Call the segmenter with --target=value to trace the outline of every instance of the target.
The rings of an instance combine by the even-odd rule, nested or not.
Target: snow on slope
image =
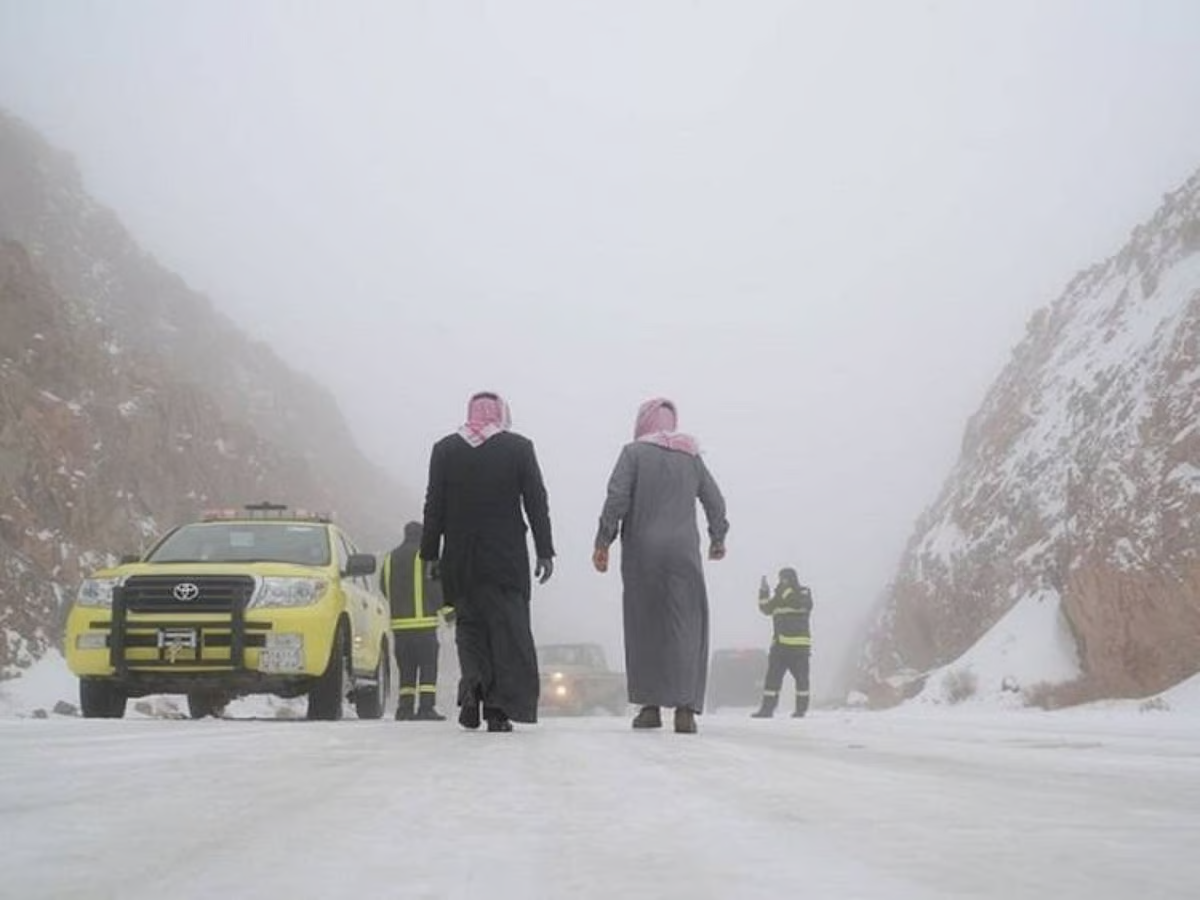
[[[1196,675],[1159,695],[1165,710],[1172,711],[1200,714],[1200,675]]]
[[[921,692],[912,702],[918,704],[951,705],[962,703],[1018,708],[1028,705],[1027,690],[1044,684],[1056,684],[1074,680],[1081,673],[1072,635],[1062,615],[1059,597],[1051,590],[1022,599],[966,653],[954,662],[930,673]]]

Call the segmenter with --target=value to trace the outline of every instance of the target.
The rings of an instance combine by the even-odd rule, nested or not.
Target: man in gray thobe
[[[695,714],[702,712],[707,677],[709,616],[696,511],[697,499],[704,508],[708,524],[710,560],[723,559],[728,524],[723,496],[700,456],[696,439],[676,431],[677,415],[673,403],[660,398],[645,402],[639,410],[634,441],[624,447],[611,476],[595,542],[593,562],[597,571],[607,572],[609,547],[619,534],[622,542],[623,610],[627,676],[630,701],[642,707],[633,722],[634,729],[661,727],[661,707],[674,707],[676,732],[695,733]]]

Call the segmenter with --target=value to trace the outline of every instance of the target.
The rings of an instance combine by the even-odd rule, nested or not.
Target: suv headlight
[[[267,576],[263,578],[261,585],[249,604],[247,608],[271,608],[308,606],[317,602],[328,588],[328,580],[300,577]]]
[[[114,587],[120,582],[118,578],[109,577],[105,578],[93,578],[85,579],[81,584],[78,591],[76,601],[77,605],[85,607],[111,607]]]

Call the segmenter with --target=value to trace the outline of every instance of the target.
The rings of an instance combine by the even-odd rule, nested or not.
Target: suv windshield
[[[326,529],[320,525],[279,522],[216,522],[183,526],[168,536],[148,557],[148,561],[158,563],[189,562],[241,562],[264,561],[316,566],[329,565],[330,549]]]

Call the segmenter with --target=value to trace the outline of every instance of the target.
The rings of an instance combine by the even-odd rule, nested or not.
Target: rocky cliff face
[[[158,533],[206,508],[265,498],[335,512],[366,549],[387,546],[413,508],[412,500],[358,452],[333,399],[306,377],[289,369],[265,345],[248,339],[198,295],[140,250],[112,215],[89,200],[71,163],[20,123],[0,115],[0,637],[0,676],[34,659],[59,639],[64,606],[79,576],[111,555],[138,549]]]
[[[1141,696],[1164,688],[1200,670],[1200,172],[1165,200],[1153,219],[1138,227],[1119,254],[1076,277],[1057,301],[1031,318],[1025,337],[967,428],[959,460],[938,498],[919,521],[868,640],[859,669],[860,686],[882,703],[919,689],[923,675],[957,659],[1021,602],[1057,606],[1056,616],[1030,619],[1055,622],[1072,636],[1083,676],[1073,696]]]

